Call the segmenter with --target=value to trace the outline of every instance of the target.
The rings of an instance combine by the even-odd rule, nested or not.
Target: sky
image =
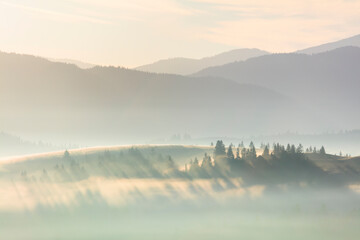
[[[195,0],[52,0],[0,0],[0,51],[22,53],[53,58],[68,58],[96,64],[120,66],[131,68],[163,59],[175,57],[199,58],[238,48],[257,48],[273,52],[288,52],[360,34],[360,0]]]

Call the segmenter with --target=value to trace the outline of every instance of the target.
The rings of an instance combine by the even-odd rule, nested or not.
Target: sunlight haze
[[[254,240],[360,240],[360,0],[59,0],[0,0],[0,161],[0,240],[231,240],[235,239]]]
[[[235,48],[257,48],[271,52],[289,52],[354,35],[360,32],[360,1],[355,0],[351,1],[344,0],[294,1],[277,0],[273,1],[229,0],[187,0],[183,1],[169,0],[157,0],[153,1],[139,0],[130,1],[120,0],[73,0],[59,1],[49,0],[45,1],[39,0],[28,1],[24,0],[1,0],[0,5],[0,31],[4,33],[0,39],[1,51],[31,54],[51,58],[69,58],[95,64],[131,67],[135,67],[162,59],[177,57],[199,58],[212,55]]]

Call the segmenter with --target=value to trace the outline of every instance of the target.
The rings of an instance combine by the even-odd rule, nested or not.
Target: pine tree
[[[241,150],[241,158],[245,159],[246,157],[246,152],[247,152],[246,148],[243,147]]]
[[[198,166],[199,164],[199,162],[196,156],[193,163],[193,165],[194,165]]]
[[[214,157],[225,155],[226,155],[225,148],[225,146],[222,140],[218,140],[215,147],[214,153]]]
[[[264,150],[262,156],[266,157],[269,156],[269,149],[267,145],[265,145]]]
[[[256,151],[255,146],[251,140],[249,147],[249,157],[252,158],[256,158]]]
[[[238,147],[236,151],[236,159],[240,159],[240,148]]]
[[[176,166],[171,156],[168,156],[168,158],[167,162],[168,168],[176,168]]]
[[[64,155],[63,153],[63,158],[67,160],[70,159],[70,154],[67,149],[66,151],[65,149]]]
[[[203,159],[202,164],[201,162],[201,166],[202,168],[206,167],[210,167],[212,166],[211,157],[206,154],[208,153],[205,153]]]
[[[320,154],[326,154],[324,146],[323,145],[320,149]]]
[[[290,152],[291,154],[295,154],[296,152],[296,150],[295,145],[291,145],[291,149]]]
[[[297,148],[296,149],[296,153],[301,154],[303,153],[303,148],[302,144],[299,144]]]
[[[296,153],[303,153],[304,152],[304,148],[300,142],[299,146],[297,146],[296,151]]]
[[[280,151],[278,144],[275,144],[274,142],[273,147],[273,154],[277,156],[279,155]]]
[[[232,148],[232,144],[230,144],[227,151],[227,156],[229,160],[234,160],[234,156]]]
[[[291,150],[291,148],[290,144],[287,144],[286,150],[289,154]]]

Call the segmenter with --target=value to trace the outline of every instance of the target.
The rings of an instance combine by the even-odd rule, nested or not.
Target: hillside
[[[67,142],[80,143],[84,145],[104,145],[140,143],[179,132],[188,132],[194,135],[206,133],[211,135],[240,134],[254,133],[255,126],[258,133],[270,130],[266,125],[272,125],[272,131],[283,131],[288,129],[290,124],[286,122],[280,114],[287,109],[294,109],[296,105],[290,98],[271,90],[249,84],[240,84],[230,80],[212,77],[196,78],[165,74],[153,74],[123,68],[105,67],[96,67],[84,70],[68,64],[54,63],[44,59],[26,55],[0,53],[0,99],[2,130],[31,138],[55,143]],[[211,127],[221,123],[221,128]]]
[[[58,168],[63,168],[69,173],[73,174],[74,179],[101,176],[107,177],[111,176],[136,178],[141,177],[153,177],[157,178],[165,174],[169,174],[168,169],[172,168],[177,170],[184,171],[185,164],[191,166],[189,163],[196,158],[200,160],[200,166],[204,155],[213,157],[215,147],[209,146],[179,145],[128,145],[122,146],[96,147],[70,150],[68,156],[65,151],[36,154],[20,157],[14,157],[0,162],[0,178],[10,178],[21,179],[21,173],[26,172],[26,176],[30,178],[39,178],[43,177],[44,170],[49,174],[55,174]],[[301,172],[303,166],[299,165],[296,169],[292,169],[295,165],[287,165],[293,161],[291,156],[287,156],[282,162],[278,162],[274,161],[273,157],[261,157],[263,149],[256,149],[258,158],[254,159],[240,160],[235,160],[235,162],[239,162],[240,166],[235,165],[231,167],[233,171],[240,171],[240,176],[250,178],[246,175],[258,176],[257,182],[269,174],[269,179],[274,178],[270,176],[281,170]],[[359,178],[360,170],[360,157],[354,157],[350,158],[337,156],[329,154],[311,153],[305,153],[305,157],[313,164],[327,173],[345,178]],[[177,177],[183,176],[180,174],[168,176]],[[172,163],[169,162],[169,156],[171,159]],[[87,174],[79,174],[82,172]]]
[[[140,229],[152,229],[161,224],[161,232],[170,228],[168,236],[161,239],[169,239],[172,235],[173,225],[180,226],[187,224],[187,230],[192,234],[199,221],[215,228],[227,221],[233,224],[231,228],[248,226],[249,219],[257,224],[254,231],[259,227],[258,221],[264,223],[278,221],[278,238],[282,238],[284,229],[293,229],[294,217],[305,219],[297,224],[312,229],[316,226],[325,225],[324,230],[327,234],[329,221],[334,221],[331,229],[338,228],[339,221],[351,224],[349,230],[356,228],[359,210],[355,210],[359,202],[359,172],[348,172],[356,165],[348,165],[347,161],[358,162],[359,158],[338,160],[333,155],[313,154],[307,155],[317,160],[310,161],[301,154],[280,153],[286,157],[274,156],[229,160],[220,155],[214,159],[215,166],[188,160],[197,156],[203,156],[205,160],[213,153],[214,147],[204,146],[139,145],[137,146],[120,146],[83,149],[17,158],[0,163],[0,220],[6,224],[0,225],[1,232],[9,239],[13,238],[20,220],[28,226],[18,234],[20,239],[28,235],[34,236],[34,227],[37,235],[49,238],[55,233],[62,237],[65,228],[73,230],[79,222],[88,224],[94,227],[78,229],[77,235],[85,239],[96,235],[99,229],[106,229],[106,226],[115,226],[116,231],[136,225],[133,231]],[[317,162],[321,158],[331,166],[338,164],[342,166],[337,172],[330,172],[317,166]],[[184,161],[188,163],[186,168],[180,168]],[[317,233],[315,229],[307,238]],[[175,216],[176,222],[167,216]],[[349,231],[343,229],[341,235]],[[14,212],[18,218],[11,217]],[[156,239],[158,231],[153,232]],[[263,212],[273,217],[268,218]],[[292,224],[287,225],[290,219]],[[215,239],[221,238],[218,234]]]
[[[315,54],[323,52],[335,50],[335,49],[348,46],[360,47],[360,34],[350,37],[351,38],[342,39],[338,41],[327,43],[317,46],[312,47],[297,51],[297,53],[311,54]]]
[[[205,68],[213,66],[217,66],[237,61],[243,61],[248,59],[254,57],[265,55],[270,53],[265,51],[257,49],[237,49],[230,51],[226,52],[213,56],[199,59],[181,58],[176,58],[161,60],[154,63],[140,66],[135,69],[148,72],[161,73],[167,73],[183,75],[187,75],[195,73]]]
[[[360,115],[358,108],[360,101],[358,90],[360,87],[360,82],[357,77],[360,73],[360,48],[354,47],[344,47],[328,52],[313,55],[297,54],[273,54],[250,59],[244,62],[238,62],[210,68],[201,71],[193,75],[199,77],[211,76],[216,77],[221,77],[233,80],[239,83],[249,83],[268,88],[280,92],[285,95],[293,97],[297,102],[302,104],[308,111],[309,117],[314,117],[313,124],[320,124],[320,120],[326,127],[322,130],[331,129],[354,129],[359,128]]]
[[[63,149],[63,147],[55,146],[48,144],[40,142],[35,143],[35,142],[28,141],[24,140],[17,136],[12,135],[4,132],[0,132],[0,158],[8,156],[17,156],[26,154],[37,153],[47,152],[57,150]]]
[[[48,58],[49,61],[62,63],[73,64],[82,69],[87,69],[97,66],[94,64],[89,63],[76,60],[70,59],[60,59]]]

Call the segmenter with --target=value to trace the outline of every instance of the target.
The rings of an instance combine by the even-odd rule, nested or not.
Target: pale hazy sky
[[[132,67],[152,62],[159,59],[180,56],[198,58],[237,48],[258,48],[273,52],[282,52],[291,51],[355,35],[360,33],[360,0],[194,0],[30,0],[0,0],[0,51],[25,53],[54,58],[70,58],[98,64]]]

